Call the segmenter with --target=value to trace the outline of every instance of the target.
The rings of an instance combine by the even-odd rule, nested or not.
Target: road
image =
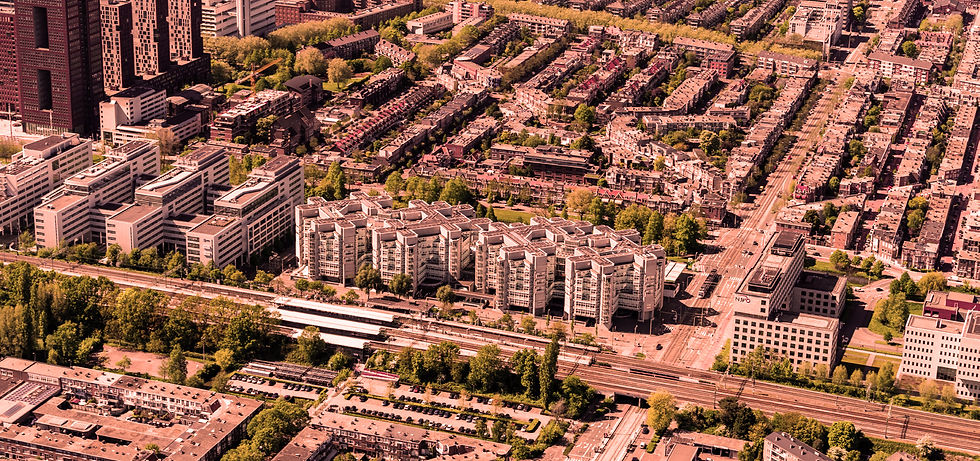
[[[709,300],[696,300],[690,306],[699,310],[708,309],[718,314],[713,323],[700,326],[682,325],[676,339],[664,356],[664,362],[680,364],[706,370],[712,365],[714,358],[732,333],[733,315],[732,297],[739,284],[755,260],[774,224],[778,204],[781,197],[788,193],[808,155],[819,140],[824,126],[846,91],[844,84],[846,75],[834,74],[832,85],[828,85],[797,135],[797,141],[767,180],[767,184],[755,201],[755,207],[744,219],[739,228],[722,230],[713,245],[724,249],[719,253],[705,256],[699,263],[701,271],[717,270],[723,279]],[[689,289],[692,293],[696,293],[701,279],[696,279]]]

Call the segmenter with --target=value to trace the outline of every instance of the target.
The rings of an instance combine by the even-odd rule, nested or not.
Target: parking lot
[[[261,397],[274,400],[280,397],[289,397],[316,400],[323,388],[311,385],[278,381],[272,379],[254,376],[240,373],[236,373],[229,378],[227,385],[229,391],[237,393]]]
[[[424,387],[405,385],[390,388],[388,383],[362,378],[362,388],[369,396],[362,395],[336,396],[328,403],[330,411],[362,414],[366,416],[427,427],[467,435],[476,435],[478,421],[485,420],[488,432],[496,420],[515,423],[517,434],[533,441],[540,429],[552,419],[542,415],[540,409],[517,403],[505,402],[494,402],[489,398],[477,396],[466,398],[458,394],[449,392],[437,392],[427,395]],[[539,420],[541,424],[530,424],[533,419]],[[528,433],[527,428],[535,429]]]

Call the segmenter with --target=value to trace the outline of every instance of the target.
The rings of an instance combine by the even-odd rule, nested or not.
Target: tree
[[[704,129],[699,136],[699,147],[706,155],[711,156],[717,155],[719,153],[720,145],[720,139],[715,133]]]
[[[165,360],[160,369],[161,376],[173,383],[183,385],[187,378],[187,361],[183,351],[178,344],[171,351],[169,358]]]
[[[578,377],[573,375],[569,375],[562,381],[561,390],[565,407],[564,412],[560,412],[556,410],[555,405],[552,406],[552,412],[559,418],[562,414],[574,419],[578,419],[584,411],[597,395],[595,389],[588,385]]]
[[[917,57],[919,53],[918,48],[913,41],[907,41],[902,44],[901,49],[903,54],[908,57],[913,59]]]
[[[827,447],[827,427],[815,419],[809,418],[803,418],[795,425],[792,431],[792,435],[800,441],[809,445],[815,449],[823,452]]]
[[[112,337],[142,348],[149,339],[149,334],[152,329],[156,315],[162,307],[164,299],[160,293],[152,290],[142,290],[130,287],[119,294],[111,311],[111,318],[108,330]]]
[[[653,210],[650,215],[643,236],[642,244],[647,245],[658,242],[663,238],[664,226],[664,216],[657,210]]]
[[[296,53],[294,68],[297,73],[302,74],[307,74],[317,76],[322,76],[327,70],[328,64],[322,52],[318,49],[314,47],[309,47],[303,49]]]
[[[445,184],[439,197],[439,200],[444,201],[452,205],[455,205],[469,203],[472,199],[472,195],[468,186],[462,178],[453,178]]]
[[[874,309],[874,319],[886,326],[896,329],[903,329],[910,313],[908,304],[903,293],[891,294],[887,299],[879,300]]]
[[[364,291],[370,296],[370,290],[380,290],[383,286],[380,271],[376,269],[369,263],[365,263],[359,268],[354,280],[354,285]]]
[[[922,276],[917,285],[918,291],[920,293],[926,294],[931,291],[945,291],[947,288],[947,282],[945,276],[940,272],[933,271],[935,272],[930,272]]]
[[[579,188],[568,193],[565,200],[566,208],[576,212],[581,220],[586,211],[589,209],[595,196],[589,189],[583,188]]]
[[[329,369],[336,370],[340,370],[344,369],[351,368],[353,364],[353,358],[349,355],[342,351],[336,351],[330,358],[327,365]]]
[[[24,230],[18,237],[18,248],[23,251],[33,248],[36,244],[34,236],[29,230]]]
[[[865,14],[865,9],[859,5],[852,8],[852,14],[856,23],[860,24],[864,23],[866,19]]]
[[[838,447],[844,450],[849,451],[855,448],[858,433],[853,423],[845,421],[838,421],[831,426],[828,432],[828,444],[832,447]]]
[[[885,268],[883,262],[879,260],[875,260],[872,266],[869,274],[872,278],[876,279],[880,279],[882,276]]]
[[[614,226],[616,230],[629,229],[634,229],[642,233],[646,228],[652,211],[647,207],[636,204],[632,204],[617,213]]]
[[[267,455],[280,451],[292,437],[304,427],[309,419],[309,414],[302,406],[282,400],[278,400],[270,407],[258,413],[249,423],[246,431],[251,440],[247,444]]]
[[[839,365],[833,370],[832,380],[833,384],[840,386],[847,384],[848,380],[848,374],[846,369],[843,365]]]
[[[891,362],[887,362],[880,367],[877,376],[877,389],[881,392],[888,394],[894,393],[895,371],[894,366]]]
[[[329,82],[339,85],[346,83],[351,78],[352,74],[351,68],[344,59],[338,58],[329,60],[327,73]]]
[[[500,356],[500,348],[494,344],[489,344],[480,348],[475,356],[470,361],[470,371],[467,380],[468,385],[472,388],[484,392],[489,392],[497,389],[499,385],[502,369],[502,362]]]
[[[719,419],[727,428],[730,436],[738,438],[746,438],[751,427],[755,422],[755,415],[750,408],[735,397],[727,397],[720,400],[718,405],[720,410]]]
[[[120,369],[125,372],[131,365],[131,359],[127,356],[123,356],[123,358],[118,361],[117,361],[115,365]]]
[[[850,269],[851,261],[850,259],[844,251],[838,249],[834,251],[831,255],[829,259],[830,261],[838,271],[845,272]]]
[[[81,328],[74,322],[68,321],[58,326],[56,330],[51,334],[47,336],[45,343],[48,347],[48,362],[59,365],[71,366],[77,363],[79,347],[83,339]]]
[[[540,395],[543,403],[546,407],[551,401],[554,391],[554,381],[556,377],[558,369],[558,357],[560,349],[560,345],[557,338],[552,338],[552,340],[546,348],[542,360],[540,368],[539,384],[541,388]]]
[[[318,365],[323,362],[328,350],[328,346],[320,335],[320,330],[314,326],[307,326],[301,333],[297,340],[296,359],[305,364],[314,365]]]
[[[906,222],[910,233],[917,236],[925,220],[925,214],[922,210],[918,209],[912,209],[908,214],[906,218]]]
[[[456,301],[456,297],[455,293],[451,287],[447,285],[443,285],[438,288],[436,292],[436,298],[444,304],[447,305],[451,305]]]
[[[527,315],[522,317],[520,324],[521,326],[521,330],[526,334],[533,335],[537,333],[536,323],[533,316]]]
[[[377,74],[393,66],[392,60],[386,56],[379,56],[373,64],[372,69],[372,73]]]
[[[257,270],[253,281],[258,284],[265,285],[269,284],[273,279],[273,275],[261,270]]]
[[[388,194],[396,198],[400,196],[401,191],[405,189],[405,181],[400,170],[394,170],[387,178],[385,184],[385,189]]]
[[[578,104],[574,113],[574,121],[578,124],[586,131],[591,128],[592,124],[595,120],[596,115],[595,108],[585,104]]]
[[[233,265],[228,263],[222,271],[222,283],[228,285],[240,287],[245,285],[247,279],[242,271]]]
[[[676,408],[676,403],[674,397],[669,393],[665,391],[658,391],[650,394],[647,401],[649,407],[646,420],[646,423],[654,433],[660,434],[665,431],[673,419]]]
[[[531,349],[523,349],[516,352],[511,359],[511,368],[518,377],[525,396],[531,398],[537,396],[540,390],[539,379],[539,358],[536,352]]]
[[[934,404],[939,395],[939,390],[938,385],[935,380],[928,379],[921,382],[918,387],[918,392],[920,396],[924,401],[925,405],[930,406]]]
[[[412,286],[413,284],[411,276],[404,274],[395,274],[389,282],[389,290],[397,296],[407,296],[412,290]]]
[[[883,334],[883,340],[890,344],[893,339],[893,334],[890,329]]]
[[[940,397],[943,402],[950,408],[954,406],[957,402],[957,395],[954,384],[943,385],[940,391]]]
[[[225,348],[227,349],[221,349],[215,352],[214,357],[215,363],[219,365],[222,370],[228,371],[234,366],[235,362],[235,355],[233,350]]]
[[[855,369],[851,374],[849,380],[848,379],[849,384],[855,387],[859,388],[862,386],[864,379],[864,375],[860,369]]]

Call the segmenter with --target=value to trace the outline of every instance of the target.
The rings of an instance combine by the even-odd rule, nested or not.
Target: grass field
[[[499,222],[513,223],[518,222],[528,223],[531,217],[536,216],[532,213],[506,209],[500,209],[494,208],[494,214]]]
[[[870,355],[866,353],[847,349],[842,360],[842,363],[853,366],[858,367],[865,367],[867,362]]]

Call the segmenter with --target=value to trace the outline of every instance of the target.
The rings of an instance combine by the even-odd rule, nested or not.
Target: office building
[[[20,153],[14,155],[11,162],[0,166],[0,176],[3,186],[0,197],[0,234],[18,233],[29,226],[32,220],[34,207],[40,204],[42,197],[61,184],[68,177],[92,165],[92,145],[90,140],[84,139],[75,134],[66,133],[60,136],[51,136],[25,145]]]
[[[464,0],[457,0],[447,3],[447,10],[452,13],[452,20],[454,24],[459,24],[474,18],[488,19],[493,16],[495,10],[492,5],[481,2],[468,2]]]
[[[241,264],[275,241],[294,231],[293,209],[302,204],[304,196],[304,174],[298,158],[281,155],[252,170],[245,182],[237,186],[214,201],[214,215],[186,232],[187,263],[207,264],[210,260],[220,267],[233,263]]]
[[[17,54],[20,108],[24,130],[29,133],[56,134],[67,132],[90,134],[96,131],[97,103],[103,96],[103,74],[99,0],[16,0],[14,4],[17,21],[14,34]]]
[[[186,240],[180,231],[185,220],[194,223],[202,221],[208,216],[197,217],[212,210],[215,197],[214,190],[226,189],[230,186],[228,154],[224,148],[206,145],[178,159],[174,164],[174,168],[137,188],[133,203],[123,206],[115,213],[106,218],[107,244],[118,244],[124,252],[160,246],[181,251],[186,248]]]
[[[156,118],[163,118],[166,114],[166,95],[164,91],[147,87],[131,87],[110,97],[109,101],[104,101],[99,104],[101,136],[104,142],[111,146],[116,144],[117,131],[120,126],[140,124]]]
[[[764,440],[762,461],[829,461],[832,459],[808,445],[800,441],[788,434],[780,432],[772,432]]]
[[[820,47],[825,57],[829,56],[831,47],[840,37],[850,12],[850,1],[842,2],[835,0],[822,1],[818,0],[804,0],[799,5],[793,16],[789,21],[789,34],[797,34],[803,37],[804,43],[811,43]]]
[[[104,87],[107,92],[118,91],[133,85],[135,78],[135,69],[133,49],[133,13],[131,1],[107,0],[101,3],[103,61],[104,75]]]
[[[44,196],[39,206],[34,209],[35,239],[40,247],[54,248],[64,242],[73,244],[87,242],[106,243],[105,219],[124,204],[133,202],[134,187],[160,174],[159,148],[156,142],[146,141],[134,141],[115,149],[108,150],[103,161],[66,179],[63,186]]]
[[[0,112],[11,113],[17,111],[19,104],[19,96],[15,34],[15,11],[11,4],[0,4]]]
[[[908,318],[905,329],[903,355],[897,378],[910,377],[935,380],[954,386],[958,398],[969,401],[974,401],[980,397],[980,311],[966,311],[962,321],[945,319],[931,316],[913,315]]]
[[[804,240],[798,233],[778,231],[769,238],[758,258],[734,293],[734,336],[732,342],[732,360],[737,363],[757,348],[763,348],[769,356],[788,358],[794,367],[804,362],[832,366],[838,361],[840,318],[846,296],[846,281],[840,277],[802,270],[805,256]]]

